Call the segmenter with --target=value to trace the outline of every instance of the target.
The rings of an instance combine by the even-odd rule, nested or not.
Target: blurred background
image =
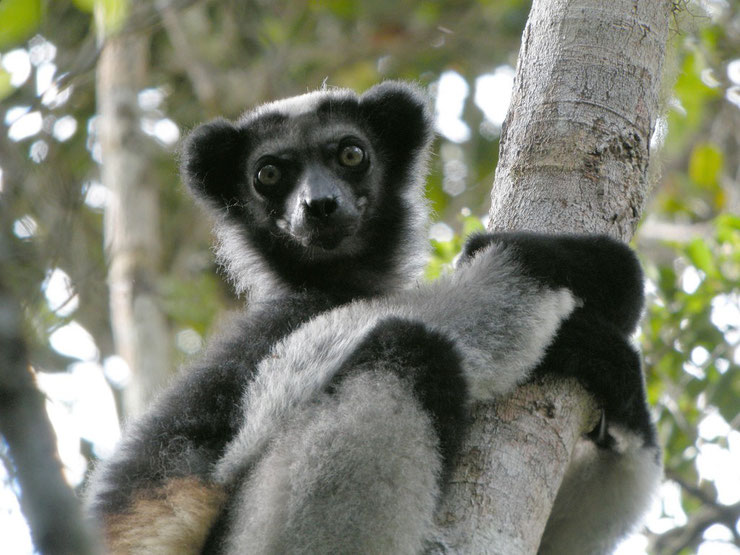
[[[386,78],[412,79],[427,87],[434,101],[438,133],[427,194],[434,209],[428,277],[432,279],[453,261],[466,234],[484,228],[502,124],[508,105],[517,54],[530,3],[521,0],[325,1],[214,0],[2,0],[0,10],[0,282],[22,306],[24,332],[37,382],[44,393],[68,482],[79,490],[94,460],[111,454],[124,420],[139,411],[157,387],[168,380],[188,358],[198,354],[220,315],[241,305],[213,263],[209,222],[185,193],[177,174],[177,144],[190,128],[218,114],[232,119],[254,104],[329,85],[362,90]],[[666,480],[643,533],[626,541],[620,552],[740,554],[740,165],[740,0],[684,0],[676,2],[661,116],[652,139],[651,173],[656,184],[634,243],[646,268],[649,301],[638,339],[643,349],[649,391],[665,452]],[[4,553],[32,553],[30,537],[17,500],[19,488],[5,443],[0,441],[0,525]],[[132,369],[125,351],[137,321],[147,322],[147,343],[137,345],[157,366],[143,382]],[[127,292],[117,265],[125,257],[140,257],[138,291]],[[134,295],[134,315],[127,320],[115,307],[122,293]],[[141,230],[132,247],[121,248],[120,238],[131,230]],[[116,206],[115,186],[133,192]],[[107,41],[119,47],[102,50]]]

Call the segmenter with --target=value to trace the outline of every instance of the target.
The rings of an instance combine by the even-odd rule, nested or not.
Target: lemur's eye
[[[266,164],[259,169],[257,173],[256,177],[259,182],[264,185],[273,185],[277,184],[280,180],[282,176],[280,169],[276,166],[271,164]]]
[[[338,157],[340,164],[347,167],[355,167],[361,164],[365,159],[365,152],[359,147],[355,145],[347,145],[340,149]]]

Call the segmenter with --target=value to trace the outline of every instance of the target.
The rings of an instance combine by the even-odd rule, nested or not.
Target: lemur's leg
[[[559,491],[539,551],[547,554],[608,553],[635,527],[649,506],[658,486],[662,473],[660,449],[657,444],[654,427],[646,404],[643,377],[639,356],[628,340],[614,326],[576,311],[562,327],[557,338],[537,372],[576,377],[594,397],[603,411],[602,421],[596,429],[578,442],[572,456],[572,460]]]
[[[254,553],[332,553],[405,554],[420,553],[433,528],[433,516],[444,475],[463,435],[466,418],[466,385],[456,347],[450,340],[419,323],[392,318],[381,321],[347,359],[324,393],[296,412],[284,430],[276,437],[261,460],[254,466],[233,504],[227,553],[242,553],[245,545]]]

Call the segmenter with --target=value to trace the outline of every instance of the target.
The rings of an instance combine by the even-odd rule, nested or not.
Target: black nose
[[[326,198],[315,199],[305,202],[305,209],[307,214],[312,217],[319,219],[327,219],[338,209],[338,203],[334,197],[324,197]]]

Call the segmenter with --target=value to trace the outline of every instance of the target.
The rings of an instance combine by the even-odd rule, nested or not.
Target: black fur
[[[655,430],[647,407],[643,373],[639,355],[631,345],[630,336],[635,330],[643,310],[644,292],[642,272],[634,252],[626,245],[607,236],[565,235],[548,235],[526,232],[474,234],[465,245],[462,260],[468,259],[492,243],[502,243],[514,249],[523,272],[552,287],[568,287],[583,303],[562,325],[553,344],[549,347],[545,358],[535,371],[535,376],[550,374],[576,378],[595,398],[604,411],[607,424],[618,424],[640,436],[647,446],[656,446]],[[609,436],[603,437],[598,427],[589,437],[601,446],[610,447],[614,440]]]
[[[584,303],[583,310],[609,322],[624,334],[633,333],[642,313],[644,301],[643,277],[639,262],[634,253],[628,246],[605,235],[555,235],[527,232],[509,232],[511,233],[479,234],[473,235],[464,246],[463,259],[470,257],[492,242],[504,243],[514,249],[525,273],[552,287],[567,287]]]
[[[655,429],[647,406],[643,374],[639,355],[631,345],[629,339],[615,326],[604,320],[589,314],[584,309],[577,309],[560,329],[555,341],[548,349],[546,357],[536,370],[537,375],[550,374],[574,377],[592,394],[604,412],[608,433],[609,424],[618,424],[635,433],[649,446],[656,446]],[[604,437],[597,428],[588,436],[601,447],[613,447],[613,438],[608,435]]]

